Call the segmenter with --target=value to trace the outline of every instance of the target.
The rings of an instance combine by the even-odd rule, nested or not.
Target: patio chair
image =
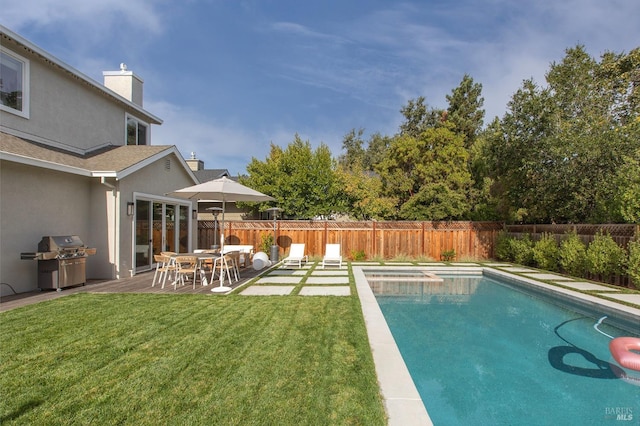
[[[323,269],[328,265],[337,265],[339,269],[342,265],[341,246],[340,244],[326,244],[325,252],[325,256],[323,257],[322,264]]]
[[[303,262],[308,262],[308,257],[305,253],[305,243],[295,243],[291,245],[289,254],[283,261],[283,266],[293,266],[297,265],[300,269]]]
[[[176,272],[176,278],[174,282],[174,290],[176,287],[179,280],[182,286],[184,284],[184,278],[193,275],[193,289],[195,289],[195,285],[196,277],[198,270],[198,265],[199,261],[196,256],[178,256],[175,258]]]
[[[154,260],[156,263],[156,268],[153,279],[152,283],[152,287],[153,287],[162,280],[162,289],[166,281],[167,276],[171,273],[175,273],[175,269],[176,269],[169,256],[161,255],[154,255]]]
[[[239,251],[233,251],[226,253],[226,254],[231,257],[233,263],[232,268],[233,266],[234,270],[236,277],[236,281],[238,281],[240,276],[241,253],[240,251]]]
[[[212,275],[212,282],[217,271],[219,280],[220,278],[221,280],[223,272],[231,284],[232,280],[232,272],[236,282],[240,280],[234,264],[235,262],[234,258],[229,254],[225,254],[214,260]]]

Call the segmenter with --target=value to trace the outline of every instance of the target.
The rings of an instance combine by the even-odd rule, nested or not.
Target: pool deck
[[[283,268],[277,265],[271,268],[257,271],[247,267],[241,274],[243,278],[232,285],[232,290],[227,293],[212,293],[211,289],[219,283],[206,286],[197,284],[195,289],[190,285],[174,287],[168,284],[163,290],[159,285],[152,286],[153,272],[142,273],[133,277],[118,280],[90,282],[86,285],[57,291],[38,291],[2,297],[0,301],[0,312],[81,292],[106,293],[150,293],[207,294],[213,297],[231,293],[247,296],[351,296],[350,268],[353,275],[356,290],[360,300],[380,388],[388,418],[388,424],[392,426],[433,425],[392,336],[364,273],[365,269],[412,269],[451,274],[494,274],[544,292],[560,294],[591,306],[597,306],[606,312],[616,312],[638,325],[640,333],[640,293],[624,293],[618,288],[525,267],[502,263],[462,263],[352,262],[349,267],[322,269],[318,263],[310,262],[301,268]]]

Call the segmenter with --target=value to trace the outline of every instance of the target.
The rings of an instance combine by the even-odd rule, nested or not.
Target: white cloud
[[[76,0],[25,0],[18,2],[4,2],[2,13],[4,22],[11,25],[12,29],[19,30],[26,26],[35,26],[40,27],[55,26],[62,31],[72,30],[79,26],[83,28],[93,28],[97,31],[107,25],[113,27],[115,33],[121,27],[136,27],[141,30],[156,33],[161,30],[161,21],[158,11],[158,7],[164,4],[164,1],[144,0],[102,0],[98,1]],[[104,37],[104,32],[99,36]]]

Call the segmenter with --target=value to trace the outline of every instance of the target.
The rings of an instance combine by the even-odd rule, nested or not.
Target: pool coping
[[[392,426],[433,425],[422,400],[412,379],[384,317],[364,274],[363,270],[367,266],[352,266],[356,288],[360,301],[376,371],[379,386],[388,420],[387,425]]]
[[[592,308],[598,306],[604,313],[613,314],[622,317],[624,321],[632,321],[636,324],[640,316],[640,310],[626,305],[592,295],[553,285],[531,278],[520,276],[500,269],[500,266],[480,265],[472,264],[468,266],[425,265],[415,266],[387,264],[360,264],[352,266],[356,288],[361,305],[381,394],[388,419],[388,425],[393,426],[434,425],[421,398],[388,326],[363,270],[372,269],[391,269],[396,268],[422,270],[452,274],[496,275],[514,284],[548,294],[558,294],[580,305]]]

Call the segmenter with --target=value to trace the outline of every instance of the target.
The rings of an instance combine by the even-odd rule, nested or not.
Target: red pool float
[[[610,351],[613,357],[622,367],[637,371],[640,371],[640,353],[634,352],[635,351],[640,352],[640,338],[630,337],[619,337],[610,341],[609,346]]]

